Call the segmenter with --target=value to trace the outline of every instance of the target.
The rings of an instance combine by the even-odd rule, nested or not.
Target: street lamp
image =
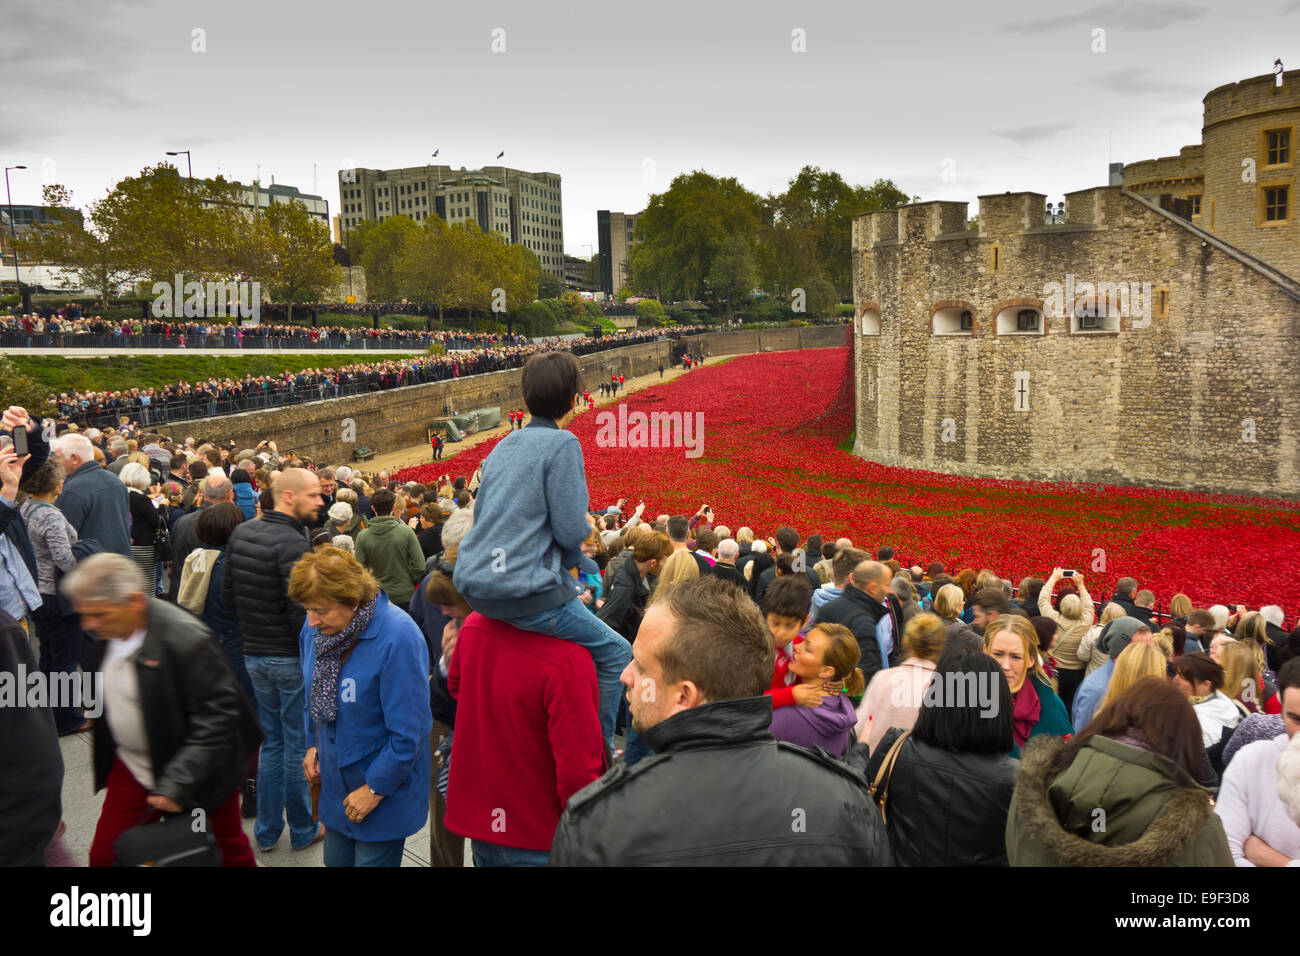
[[[167,151],[165,155],[172,156],[178,156],[184,154],[187,158],[187,174],[189,179],[193,179],[192,171],[191,153],[189,149],[181,151]]]
[[[8,213],[11,231],[11,243],[13,247],[15,275],[20,304],[23,302],[21,278],[19,272],[19,261],[16,243],[16,230],[8,175],[10,170],[26,170],[26,165],[7,166],[4,170]]]

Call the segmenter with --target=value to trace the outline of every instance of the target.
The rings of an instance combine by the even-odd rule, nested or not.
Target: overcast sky
[[[680,172],[695,169],[733,176],[758,193],[777,191],[806,163],[838,171],[852,184],[887,178],[925,199],[974,200],[981,193],[1031,189],[1053,196],[1106,182],[1108,163],[1169,155],[1200,138],[1203,95],[1220,84],[1271,72],[1275,57],[1300,68],[1300,0],[1061,3],[1050,0],[860,3],[772,0],[454,4],[393,0],[289,2],[155,0],[43,0],[8,6],[0,20],[0,161],[29,167],[10,174],[14,203],[39,203],[42,181],[63,182],[82,206],[171,150],[192,149],[195,175],[276,181],[323,195],[338,210],[337,171],[350,165],[385,169],[436,161],[472,168],[488,164],[503,149],[505,165],[562,175],[565,252],[585,257],[596,242],[596,209],[637,211]]]

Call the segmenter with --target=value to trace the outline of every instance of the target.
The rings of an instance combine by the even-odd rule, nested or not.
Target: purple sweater
[[[774,709],[770,730],[776,739],[786,741],[808,748],[822,747],[836,757],[842,757],[849,747],[851,734],[856,726],[857,716],[851,699],[842,693],[834,697],[824,698],[822,704],[816,708],[793,705]]]

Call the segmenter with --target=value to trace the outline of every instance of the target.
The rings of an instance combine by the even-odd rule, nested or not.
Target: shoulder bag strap
[[[881,810],[882,821],[887,822],[886,807],[889,786],[897,759],[902,746],[911,733],[910,729],[900,735],[895,741],[878,770],[874,780],[869,791]]]

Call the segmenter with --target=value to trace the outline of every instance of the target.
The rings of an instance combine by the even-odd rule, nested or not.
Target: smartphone
[[[1074,576],[1075,572],[1072,568],[1068,570],[1063,570],[1062,577],[1068,578]]]
[[[12,434],[15,454],[20,458],[29,454],[28,441],[28,432],[26,428],[20,427],[14,430]]]

